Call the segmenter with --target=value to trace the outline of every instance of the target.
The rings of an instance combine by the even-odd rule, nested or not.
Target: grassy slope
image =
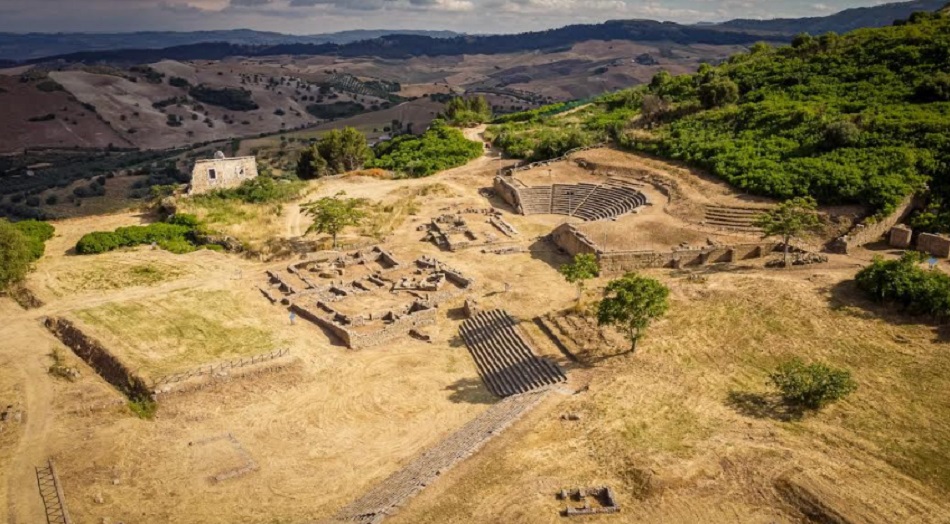
[[[517,156],[529,156],[544,144],[545,135],[579,133],[595,136],[607,133],[629,148],[680,160],[708,170],[746,191],[781,198],[810,194],[825,203],[862,203],[876,209],[887,209],[932,178],[938,186],[950,177],[950,102],[921,99],[919,87],[939,73],[950,73],[950,17],[945,16],[900,26],[855,31],[844,36],[831,36],[799,42],[796,46],[777,49],[763,47],[735,56],[719,68],[704,68],[696,75],[677,77],[606,96],[588,108],[565,119],[538,117],[529,122],[497,127],[491,131],[496,136],[508,132],[503,146]],[[714,82],[733,82],[740,92],[738,103],[707,110],[700,104],[699,85]],[[646,119],[640,112],[645,95],[665,97],[669,106],[658,118]]]
[[[848,288],[823,277],[816,282],[785,280],[780,288],[772,278],[720,274],[701,284],[673,279],[673,306],[667,319],[652,328],[637,355],[603,360],[587,394],[557,398],[559,405],[490,447],[486,454],[453,473],[398,515],[394,522],[467,522],[471,515],[490,515],[499,522],[559,522],[553,493],[564,487],[611,484],[620,498],[625,521],[785,522],[796,513],[773,487],[778,479],[790,479],[857,521],[939,521],[948,509],[937,501],[950,494],[950,404],[943,393],[950,387],[950,356],[930,327],[906,324],[869,314]],[[766,374],[780,359],[793,355],[822,360],[851,369],[860,386],[855,395],[819,414],[796,421],[782,421],[782,412],[767,395]],[[580,422],[564,422],[560,413],[579,413]]]

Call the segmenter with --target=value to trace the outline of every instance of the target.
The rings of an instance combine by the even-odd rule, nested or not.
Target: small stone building
[[[226,158],[223,153],[217,152],[214,159],[198,160],[193,169],[189,194],[200,194],[219,189],[235,188],[245,181],[258,177],[256,158],[252,156],[244,157]]]

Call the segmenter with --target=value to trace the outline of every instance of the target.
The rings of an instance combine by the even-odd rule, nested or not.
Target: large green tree
[[[324,197],[318,200],[301,205],[302,211],[313,218],[313,224],[308,228],[308,232],[313,232],[331,235],[334,249],[337,247],[337,236],[347,227],[358,225],[365,216],[365,212],[361,209],[364,203],[363,199],[346,198],[342,191],[331,197]]]
[[[669,307],[669,289],[659,281],[633,273],[629,273],[622,278],[611,282],[605,288],[604,297],[597,305],[597,318],[599,325],[612,325],[624,331],[631,343],[631,351],[635,351],[638,342],[651,322],[665,314]]]
[[[29,271],[34,260],[33,249],[30,238],[7,220],[0,218],[0,290],[6,290],[12,285],[21,282]]]
[[[321,138],[317,145],[317,151],[326,161],[329,168],[333,173],[337,174],[360,169],[372,156],[372,152],[367,143],[365,135],[350,126],[341,130],[335,129],[328,132]]]
[[[582,296],[585,282],[598,276],[600,271],[596,255],[591,253],[578,253],[574,258],[572,262],[560,266],[559,271],[569,283],[576,285],[577,289],[577,303],[579,306]]]
[[[789,250],[791,240],[807,232],[816,230],[821,223],[817,210],[817,205],[814,199],[810,197],[798,197],[781,203],[774,208],[756,218],[754,224],[762,229],[764,237],[773,236],[782,236],[784,247],[783,263],[787,266]]]

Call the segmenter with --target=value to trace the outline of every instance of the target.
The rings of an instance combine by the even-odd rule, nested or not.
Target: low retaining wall
[[[602,273],[617,273],[649,268],[672,268],[677,269],[685,267],[736,262],[763,257],[781,248],[781,243],[771,242],[750,243],[727,246],[711,246],[706,248],[681,250],[668,252],[646,251],[630,251],[604,252],[591,240],[571,224],[563,224],[552,233],[552,238],[557,246],[573,256],[580,254],[596,254]]]
[[[912,195],[905,198],[895,211],[883,219],[873,222],[866,220],[852,228],[849,233],[831,242],[827,247],[828,251],[841,254],[847,254],[849,250],[878,240],[890,232],[895,225],[903,221],[914,211],[923,206],[923,198],[918,195]]]
[[[60,340],[88,364],[107,381],[128,397],[134,400],[150,397],[152,393],[145,381],[128,368],[95,339],[86,335],[68,320],[62,318],[48,317],[45,322],[45,326]]]

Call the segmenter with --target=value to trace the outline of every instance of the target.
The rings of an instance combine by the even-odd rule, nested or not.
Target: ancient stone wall
[[[682,250],[666,252],[646,251],[630,251],[604,252],[590,239],[571,224],[562,224],[552,234],[552,238],[556,245],[572,256],[581,253],[596,253],[602,271],[606,273],[618,273],[648,268],[678,268],[725,263],[733,263],[743,260],[761,258],[780,248],[781,244],[773,242],[765,242]]]
[[[503,177],[495,177],[493,186],[496,193],[515,210],[520,213],[521,211],[521,206],[520,197],[516,188],[509,180]]]
[[[923,233],[919,235],[917,242],[917,248],[918,250],[940,258],[946,258],[950,257],[950,238],[942,235]]]
[[[247,180],[258,177],[256,157],[239,157],[233,158],[198,160],[193,168],[191,186],[188,194],[200,194],[219,189],[235,188]]]
[[[151,391],[145,381],[114,356],[97,340],[88,336],[68,320],[62,318],[48,317],[45,322],[46,327],[60,340],[70,348],[108,382],[131,399],[143,399],[151,396]]]
[[[565,223],[555,229],[552,233],[552,237],[555,243],[562,249],[566,251],[572,256],[579,254],[597,253],[599,251],[596,245],[573,225]]]
[[[867,220],[857,225],[847,234],[833,241],[827,246],[828,250],[834,253],[847,254],[849,250],[878,240],[886,234],[897,224],[903,221],[915,210],[923,206],[922,196],[912,195],[905,198],[895,211],[886,217],[876,221]]]

